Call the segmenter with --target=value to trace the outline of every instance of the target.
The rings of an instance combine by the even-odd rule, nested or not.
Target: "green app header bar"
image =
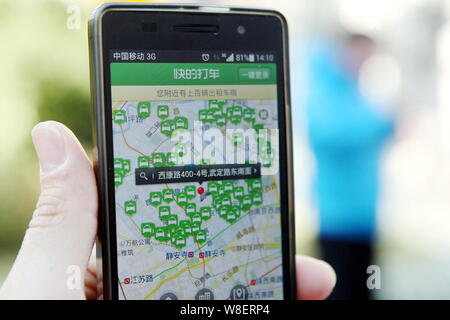
[[[111,85],[115,86],[166,85],[228,85],[251,84],[276,84],[276,64],[272,63],[263,64],[245,63],[111,63]]]

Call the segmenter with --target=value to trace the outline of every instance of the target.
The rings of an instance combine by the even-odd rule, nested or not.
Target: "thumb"
[[[0,292],[1,297],[9,299],[71,299],[84,298],[84,277],[91,252],[97,229],[97,192],[94,174],[92,166],[80,144],[72,132],[66,127],[59,123],[50,121],[41,123],[35,126],[31,133],[40,164],[40,173],[41,193],[20,250],[13,267]]]

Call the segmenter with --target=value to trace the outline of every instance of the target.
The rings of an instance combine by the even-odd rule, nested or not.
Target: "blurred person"
[[[374,241],[376,230],[376,211],[379,185],[378,176],[381,152],[383,147],[393,132],[393,120],[364,98],[358,88],[358,75],[362,65],[373,53],[376,47],[375,41],[364,35],[350,35],[341,43],[324,43],[313,46],[308,58],[308,95],[306,101],[306,116],[309,140],[316,162],[316,175],[314,183],[314,193],[319,214],[319,244],[323,259],[332,265],[337,275],[337,284],[329,299],[370,299],[367,283],[367,267],[373,263]]]
[[[40,162],[41,193],[18,254],[10,273],[0,289],[0,299],[97,299],[97,289],[95,257],[92,253],[97,230],[97,214],[98,204],[96,180],[93,167],[77,138],[66,126],[52,120],[38,124],[32,131],[33,142]],[[297,299],[324,299],[329,295],[336,281],[335,273],[331,267],[322,261],[304,256],[296,256],[297,272]],[[73,283],[74,269],[79,270],[80,284]]]

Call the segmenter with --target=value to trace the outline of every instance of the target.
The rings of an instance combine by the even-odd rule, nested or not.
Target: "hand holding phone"
[[[62,124],[49,121],[35,126],[32,132],[33,139],[40,165],[41,183],[41,193],[20,250],[13,266],[0,290],[0,299],[91,299],[102,298],[103,290],[97,292],[96,277],[102,277],[96,274],[95,265],[95,253],[91,255],[93,243],[97,232],[97,210],[99,205],[97,197],[97,186],[92,165],[74,134]],[[330,267],[323,263],[307,257],[297,257],[297,269],[298,289],[297,298],[306,299],[321,299],[326,297],[334,285],[335,277]],[[101,196],[105,195],[104,186],[99,186]],[[240,297],[243,290],[235,290],[236,297]],[[108,240],[103,232],[101,237],[105,244]],[[129,204],[127,207],[130,212],[134,210],[134,206]],[[108,230],[107,226],[101,225],[99,229]],[[128,162],[124,161],[124,168],[128,169]],[[237,189],[237,195],[241,195],[241,189]],[[103,197],[99,206],[104,206]],[[106,279],[105,284],[114,280]],[[108,268],[108,260],[103,259]],[[107,250],[98,252],[108,254]]]
[[[100,194],[99,245],[104,295],[106,299],[192,299],[201,300],[224,299],[293,299],[295,294],[292,169],[286,24],[284,18],[277,12],[250,9],[206,8],[195,6],[165,6],[109,4],[100,7],[93,16],[90,26],[92,81],[98,164],[98,183]]]

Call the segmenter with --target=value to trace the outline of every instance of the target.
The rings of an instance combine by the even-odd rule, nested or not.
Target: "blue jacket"
[[[378,180],[380,155],[383,146],[393,131],[393,121],[385,115],[376,111],[360,93],[355,78],[344,71],[338,62],[332,46],[324,46],[315,50],[309,59],[308,95],[306,105],[309,141],[316,160],[317,175],[314,185],[315,194],[320,216],[320,233],[322,237],[328,238],[353,240],[361,242],[372,240],[376,229],[376,208],[379,184]]]

